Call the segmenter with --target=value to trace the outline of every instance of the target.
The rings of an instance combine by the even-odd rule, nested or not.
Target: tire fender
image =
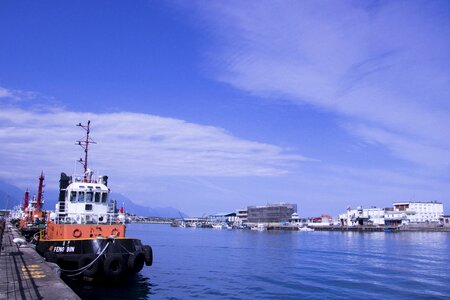
[[[121,254],[109,254],[105,259],[104,263],[103,264],[103,270],[105,275],[111,277],[117,277],[121,275],[125,272],[126,268],[126,263],[124,259]]]
[[[137,273],[142,270],[145,260],[145,256],[143,253],[135,252],[134,255],[130,255],[127,262],[128,268],[131,272],[132,273]]]
[[[144,245],[142,249],[145,257],[145,262],[146,266],[151,266],[153,262],[153,252],[151,247],[147,245]]]

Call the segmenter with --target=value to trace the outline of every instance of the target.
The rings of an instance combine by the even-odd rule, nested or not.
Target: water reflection
[[[450,272],[447,266],[450,265],[450,235],[446,233],[420,232],[393,233],[375,232],[370,233],[348,232],[262,232],[172,228],[166,225],[129,224],[128,235],[140,238],[143,243],[152,245],[155,259],[153,266],[144,268],[137,276],[117,285],[96,285],[72,284],[77,293],[84,299],[188,299],[196,298],[249,299],[347,298],[351,294],[363,298],[377,299],[389,296],[405,299],[418,298],[444,298],[450,296]]]
[[[126,278],[117,282],[102,281],[104,282],[91,283],[82,281],[76,281],[69,279],[65,280],[67,284],[71,287],[80,298],[85,299],[112,299],[110,300],[119,299],[148,299],[152,293],[152,285],[149,278],[141,274],[137,274]]]

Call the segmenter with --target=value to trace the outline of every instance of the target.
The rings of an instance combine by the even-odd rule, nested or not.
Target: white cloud
[[[306,104],[338,114],[348,122],[378,128],[391,134],[390,138],[378,138],[377,142],[391,150],[397,157],[424,165],[438,165],[450,149],[450,105],[448,101],[450,94],[450,42],[450,22],[445,12],[449,5],[444,2],[380,2],[376,5],[371,5],[367,2],[335,1],[320,3],[316,1],[238,1],[229,3],[218,2],[200,3],[197,8],[203,18],[210,24],[217,41],[211,51],[210,62],[217,78],[238,88],[263,96],[281,95],[294,103]],[[374,133],[366,130],[349,131],[370,140]],[[410,155],[410,147],[423,152],[416,155]],[[355,126],[346,126],[351,130]]]
[[[31,171],[35,173],[42,169],[53,176],[62,170],[72,174],[77,159],[82,156],[82,149],[74,145],[75,140],[82,138],[85,133],[74,125],[87,120],[92,120],[92,137],[98,144],[92,146],[90,163],[92,168],[117,178],[122,178],[121,184],[141,182],[150,176],[275,176],[287,173],[294,163],[308,160],[299,154],[289,153],[277,146],[241,139],[220,128],[205,126],[174,119],[145,114],[129,113],[117,113],[101,114],[73,112],[64,110],[46,111],[29,111],[17,108],[8,108],[0,110],[0,162],[2,166],[0,177],[10,179],[16,177],[29,179]]]

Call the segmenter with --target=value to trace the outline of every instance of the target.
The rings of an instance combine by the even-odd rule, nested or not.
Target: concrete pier
[[[414,231],[421,232],[450,232],[450,228],[433,226],[424,226],[426,225],[418,226],[409,225],[397,226],[370,226],[360,225],[358,226],[334,226],[314,227],[314,231],[342,231],[365,232],[381,232],[385,231],[394,232],[410,232]]]
[[[14,243],[12,239],[21,237],[17,230],[4,221],[0,221],[0,299],[80,299],[64,282],[59,275],[60,271],[57,265],[46,262],[33,248],[28,245],[19,245]]]
[[[384,227],[364,226],[325,226],[323,227],[314,227],[315,232],[316,231],[342,231],[363,232],[382,232],[386,230],[391,231],[396,231],[400,230],[396,227]]]

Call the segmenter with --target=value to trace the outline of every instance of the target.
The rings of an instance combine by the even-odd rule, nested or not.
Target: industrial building
[[[247,211],[247,220],[249,224],[266,223],[281,223],[288,222],[291,218],[292,214],[297,212],[297,204],[280,203],[278,204],[269,204],[262,206],[248,206]]]

